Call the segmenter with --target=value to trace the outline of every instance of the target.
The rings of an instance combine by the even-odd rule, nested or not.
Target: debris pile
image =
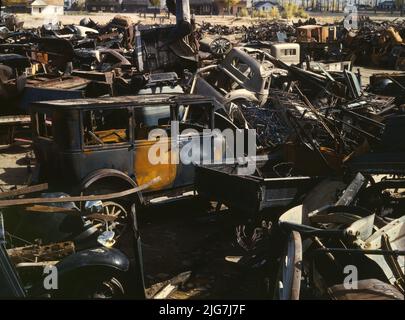
[[[404,47],[405,25],[402,21],[384,22],[380,23],[372,21],[368,19],[364,19],[360,21],[360,28],[354,32],[348,32],[342,40],[345,49],[357,64],[367,65],[379,67],[392,68],[399,70],[403,70],[405,62],[404,57]]]
[[[341,24],[320,26],[312,19],[294,25],[282,22],[266,22],[238,27],[196,23],[178,15],[176,25],[141,25],[119,14],[104,26],[86,17],[77,25],[46,25],[36,29],[24,29],[22,22],[10,17],[0,28],[0,140],[8,144],[19,142],[29,144],[36,157],[28,166],[31,185],[0,193],[0,264],[11,281],[0,285],[0,296],[111,298],[122,297],[145,298],[145,282],[137,213],[155,203],[198,194],[200,199],[215,201],[217,211],[225,205],[231,213],[241,254],[225,260],[263,273],[270,284],[266,297],[277,299],[327,298],[334,299],[359,299],[369,295],[377,299],[404,299],[404,206],[405,144],[403,140],[405,124],[404,74],[374,74],[367,89],[362,84],[364,78],[359,70],[354,71],[353,63],[402,69],[405,27],[402,21],[378,24],[362,20],[358,32],[346,32]],[[220,139],[221,145],[229,147],[225,136],[216,136],[214,128],[236,134],[255,129],[254,157],[245,149],[242,156],[234,153],[229,164],[227,150],[215,150],[213,140]],[[147,290],[156,298],[168,297],[191,277],[188,271]],[[56,266],[62,276],[57,293],[42,287],[44,266]],[[358,267],[358,289],[344,292],[344,275],[347,265]],[[199,144],[210,147],[187,161],[176,161],[189,153],[189,143],[198,137]],[[159,161],[152,162],[149,156],[154,147],[168,142],[171,147],[159,149]]]

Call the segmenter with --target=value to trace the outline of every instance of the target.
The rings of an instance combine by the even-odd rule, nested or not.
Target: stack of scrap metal
[[[403,39],[405,35],[405,26],[403,22],[399,21],[395,21],[391,22],[387,21],[380,23],[369,20],[360,21],[360,28],[354,32],[352,31],[346,34],[343,40],[343,44],[348,55],[352,56],[354,60],[357,64],[370,65],[380,67],[387,67],[399,69],[403,69],[405,64],[404,55],[405,45]]]

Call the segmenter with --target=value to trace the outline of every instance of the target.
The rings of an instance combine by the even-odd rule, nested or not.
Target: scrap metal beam
[[[40,184],[26,187],[14,190],[4,192],[0,193],[0,199],[9,198],[9,197],[13,197],[29,193],[32,193],[47,190],[48,188],[48,184],[46,183],[42,183],[44,184]]]

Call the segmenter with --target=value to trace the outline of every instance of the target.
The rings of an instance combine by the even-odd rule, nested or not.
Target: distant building
[[[385,10],[394,10],[396,9],[396,5],[395,1],[383,1],[385,2],[381,2],[378,6],[380,9]]]
[[[7,12],[16,13],[29,13],[31,9],[30,6],[30,2],[31,4],[32,0],[3,0],[2,3],[2,4],[5,8]]]
[[[228,14],[235,15],[241,11],[242,9],[247,8],[247,1],[245,0],[241,0],[236,4],[232,6],[228,6],[228,5],[227,1],[223,0],[214,0],[214,14],[220,14],[218,15]]]
[[[279,5],[277,1],[255,1],[253,4],[254,9],[260,11],[269,11],[273,8],[275,7],[279,9]]]
[[[34,15],[63,15],[64,13],[64,0],[34,0],[31,4],[31,14]]]
[[[152,6],[149,0],[122,0],[122,11],[127,12],[154,12],[157,8]],[[200,14],[207,15],[213,13],[214,7],[214,0],[190,0],[190,9],[196,14]],[[161,3],[158,9],[162,11],[165,7],[165,1],[161,1]]]
[[[128,12],[143,12],[148,11],[148,9],[151,5],[149,1],[150,0],[123,0],[122,3],[122,10]]]
[[[214,14],[214,0],[190,0],[190,7],[191,11],[198,15],[207,15]]]
[[[122,0],[86,0],[86,7],[87,11],[92,11],[99,12],[97,11],[110,12],[120,12],[122,8],[121,6],[122,4]]]

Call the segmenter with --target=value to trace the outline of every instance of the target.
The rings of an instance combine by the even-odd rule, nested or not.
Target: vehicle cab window
[[[249,79],[252,79],[253,77],[253,73],[251,70],[250,66],[239,58],[237,57],[235,57],[232,61],[232,65],[235,69],[236,70],[240,72],[240,74]]]
[[[121,108],[123,109],[101,109],[87,110],[83,111],[83,128],[84,146],[93,146],[117,144],[128,142],[130,138],[129,133],[129,123],[130,115],[127,109]]]
[[[190,105],[186,107],[186,115],[181,119],[180,124],[180,129],[183,130],[189,128],[195,129],[200,132],[204,129],[211,129],[212,115],[212,109],[210,105],[204,105],[196,104],[194,105]]]
[[[135,122],[134,129],[134,140],[147,140],[149,135],[150,131],[154,129],[163,129],[166,133],[167,137],[171,137],[171,121],[177,118],[172,114],[170,105],[155,105],[151,106],[135,108],[134,111]],[[181,106],[178,110],[179,113],[183,114],[183,109]]]
[[[282,49],[282,53],[285,57],[286,56],[296,55],[296,49]]]

